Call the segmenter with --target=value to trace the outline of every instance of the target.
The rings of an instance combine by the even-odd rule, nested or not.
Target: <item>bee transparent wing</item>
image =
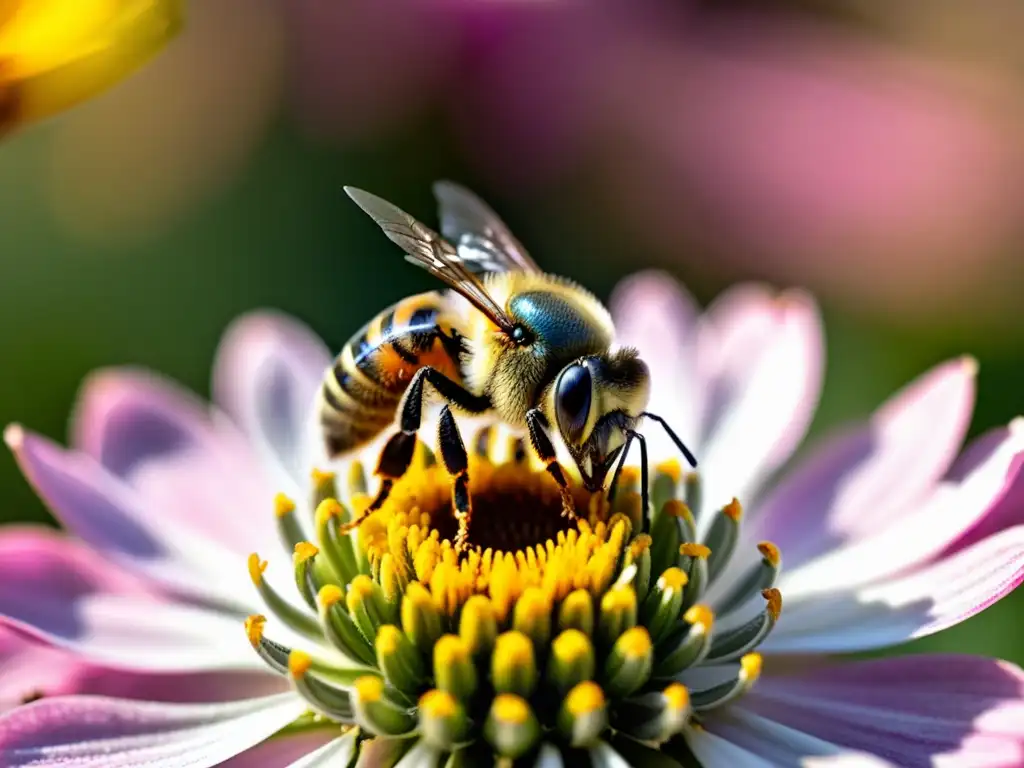
[[[503,331],[510,334],[514,325],[504,310],[490,297],[480,279],[463,261],[457,250],[437,233],[394,205],[371,193],[351,187],[344,187],[345,191],[359,207],[371,217],[390,239],[405,251],[407,260],[427,270],[469,301]]]
[[[441,231],[445,238],[456,244],[458,255],[473,272],[497,272],[516,271],[541,272],[540,268],[527,253],[525,249],[494,211],[476,195],[464,187],[449,181],[441,181],[434,184],[433,190],[439,204],[440,211]]]

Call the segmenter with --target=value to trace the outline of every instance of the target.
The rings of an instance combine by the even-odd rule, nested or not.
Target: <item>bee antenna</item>
[[[648,412],[643,412],[641,416],[651,419],[660,424],[670,438],[684,456],[693,469],[697,469],[698,463],[694,455],[685,445],[668,424],[665,419],[655,414]]]

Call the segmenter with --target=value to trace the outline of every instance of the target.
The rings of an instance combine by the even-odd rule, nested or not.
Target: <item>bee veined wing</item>
[[[372,218],[388,237],[405,251],[407,260],[425,269],[468,300],[497,326],[507,333],[511,333],[514,324],[507,314],[487,292],[479,277],[469,268],[455,248],[438,234],[396,206],[371,193],[351,187],[344,187],[346,192],[358,206]]]
[[[444,237],[456,244],[458,254],[470,269],[476,272],[495,272],[518,271],[540,272],[541,270],[495,212],[471,191],[450,181],[438,181],[433,188],[440,210],[441,231]]]

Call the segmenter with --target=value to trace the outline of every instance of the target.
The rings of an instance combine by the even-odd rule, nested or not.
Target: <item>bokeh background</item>
[[[705,302],[739,279],[809,287],[820,297],[827,323],[829,359],[824,396],[812,433],[867,414],[890,393],[936,362],[969,351],[982,363],[974,435],[1024,412],[1024,46],[1024,5],[1014,0],[779,0],[773,3],[669,0],[593,3],[553,0],[202,0],[191,5],[184,34],[140,73],[100,98],[0,145],[0,422],[18,420],[60,440],[81,378],[98,366],[133,364],[155,368],[204,394],[218,334],[236,314],[257,307],[277,307],[303,318],[337,349],[358,325],[401,296],[431,287],[429,276],[405,266],[379,232],[341,192],[343,183],[365,187],[434,223],[431,181],[447,177],[469,185],[490,201],[548,270],[581,278],[603,297],[629,271],[643,267],[667,268]],[[1024,594],[1019,593],[962,626],[904,649],[961,650],[1024,661]],[[0,457],[0,520],[49,519],[10,460]]]

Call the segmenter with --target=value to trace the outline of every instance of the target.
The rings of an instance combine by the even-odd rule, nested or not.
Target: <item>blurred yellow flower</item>
[[[0,136],[28,122],[51,116],[99,93],[132,73],[162,48],[179,29],[182,13],[181,0],[0,0]]]

